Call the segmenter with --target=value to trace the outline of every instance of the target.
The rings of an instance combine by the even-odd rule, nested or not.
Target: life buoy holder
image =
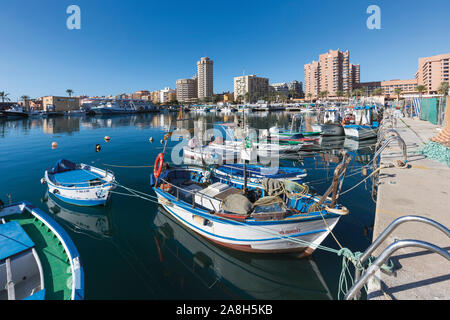
[[[155,161],[154,168],[154,175],[156,179],[158,179],[161,173],[164,161],[164,154],[162,153],[160,153],[157,157]]]

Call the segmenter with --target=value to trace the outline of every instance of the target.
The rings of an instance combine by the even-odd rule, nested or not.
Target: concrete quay
[[[439,134],[439,127],[428,122],[417,119],[404,118],[398,120],[395,128],[407,145],[408,162],[409,168],[403,169],[394,167],[381,169],[379,179],[378,193],[373,235],[373,241],[379,236],[392,221],[401,216],[412,215],[422,216],[436,221],[450,229],[450,167],[434,160],[428,159],[416,153],[428,142],[428,139]],[[450,263],[440,255],[425,249],[413,248],[404,248],[395,252],[391,258],[394,263],[395,269],[393,276],[379,270],[368,282],[368,300],[450,300]],[[450,239],[439,230],[427,224],[416,222],[409,222],[399,226],[380,246],[373,254],[377,257],[389,245],[398,240],[412,239],[426,241],[449,251],[450,247]],[[402,153],[396,142],[392,142],[381,154],[381,164],[391,163],[397,160],[403,160]]]

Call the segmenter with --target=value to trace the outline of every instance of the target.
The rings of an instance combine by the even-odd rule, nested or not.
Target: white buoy
[[[153,137],[150,137],[149,140],[152,144],[153,141]]]

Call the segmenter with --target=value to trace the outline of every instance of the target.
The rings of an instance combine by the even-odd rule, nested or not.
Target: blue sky
[[[204,55],[214,60],[214,92],[233,91],[233,77],[245,73],[268,77],[271,83],[295,80],[304,81],[303,66],[330,49],[350,50],[351,63],[361,63],[361,81],[370,81],[414,78],[418,57],[450,52],[450,18],[450,0],[419,0],[352,0],[318,0],[314,1],[290,0],[226,0],[155,1],[149,0],[112,1],[89,0],[2,0],[0,7],[0,91],[7,91],[13,100],[25,94],[34,97],[46,95],[64,95],[67,88],[73,89],[75,94],[102,95],[129,93],[139,90],[157,90],[167,86],[174,87],[176,79],[190,77],[196,73],[196,61]],[[378,5],[381,9],[381,30],[369,30],[366,26],[367,15],[366,10],[369,5]],[[81,8],[81,30],[67,30],[67,6],[75,4]]]

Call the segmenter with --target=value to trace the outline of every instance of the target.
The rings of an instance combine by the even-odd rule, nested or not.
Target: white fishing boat
[[[355,120],[355,124],[350,124],[344,125],[345,135],[347,137],[359,140],[369,139],[377,137],[379,126],[378,121],[374,121],[375,109],[373,106],[367,106],[365,107],[355,107],[354,112]]]
[[[29,113],[24,110],[21,106],[16,105],[2,111],[0,111],[0,114],[8,119],[16,119],[27,118],[29,117]]]
[[[320,132],[322,136],[345,136],[345,132],[343,127],[339,120],[340,120],[339,110],[336,108],[330,109],[325,110],[323,117],[323,123],[311,124],[311,127],[314,132]]]
[[[54,196],[60,200],[74,205],[85,206],[90,206],[105,205],[110,195],[110,191],[115,188],[115,178],[112,172],[104,170],[84,164],[76,164],[67,160],[63,159],[57,162],[50,170],[46,170],[42,182],[47,183],[49,195]]]
[[[347,214],[349,210],[327,197],[332,193],[335,200],[339,184],[333,184],[321,198],[308,193],[308,187],[288,180],[266,179],[261,183],[261,189],[253,190],[234,188],[231,180],[226,183],[209,181],[205,175],[200,181],[192,175],[197,172],[188,168],[171,168],[163,170],[165,158],[161,152],[155,163],[154,173],[151,177],[151,183],[161,205],[184,226],[217,244],[240,251],[268,253],[295,252],[303,252],[303,256],[310,255],[328,235],[336,225],[343,214]],[[345,156],[340,168],[335,171],[337,180],[342,179],[349,161]]]

